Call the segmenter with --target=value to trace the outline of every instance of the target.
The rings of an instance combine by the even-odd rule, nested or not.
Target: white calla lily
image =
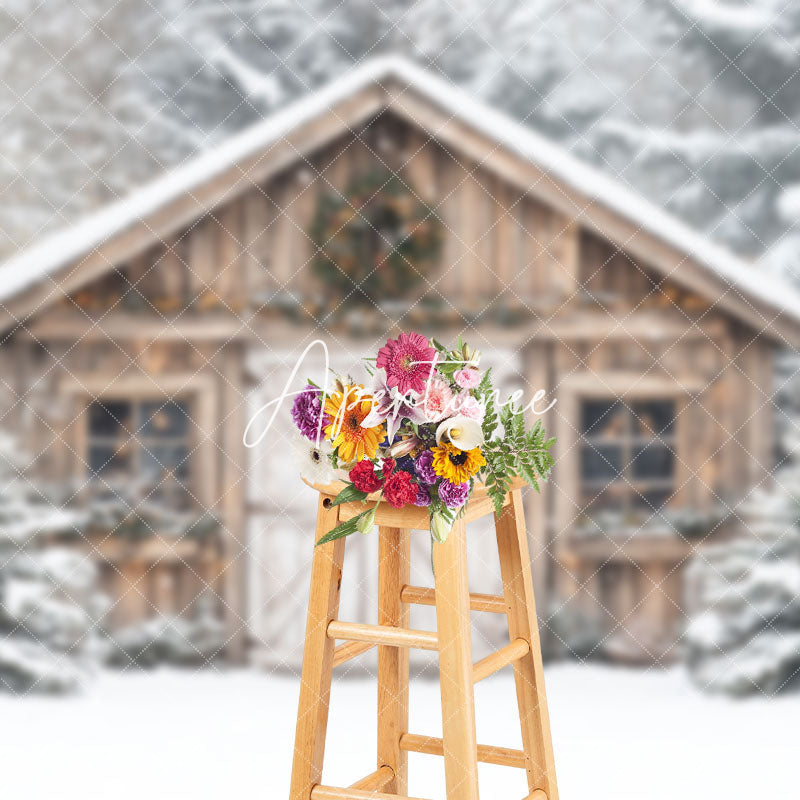
[[[431,517],[430,526],[431,535],[436,542],[445,543],[452,529],[452,523],[448,521],[445,517],[438,513],[434,513]]]
[[[436,431],[436,444],[441,444],[442,439],[446,436],[448,441],[459,449],[466,451],[478,447],[484,443],[483,435],[481,426],[477,421],[464,416],[457,415],[441,422]]]

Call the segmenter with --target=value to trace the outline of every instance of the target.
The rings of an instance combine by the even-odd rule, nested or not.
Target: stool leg
[[[507,609],[510,639],[523,638],[531,644],[529,654],[514,663],[514,671],[529,789],[544,791],[548,800],[558,800],[554,760],[543,673],[542,659],[521,493],[517,490],[511,494],[511,502],[495,520],[502,579]]]
[[[435,588],[443,726],[443,742],[447,800],[478,800],[477,746],[473,688],[470,613],[465,525],[463,520],[457,520],[445,544],[434,543]]]
[[[409,705],[409,648],[378,646],[378,736],[377,767],[390,766],[396,776],[383,791],[390,794],[408,795],[408,755],[399,748],[400,736],[408,731]],[[378,620],[379,625],[409,628],[409,606],[401,601],[401,589],[410,582],[410,531],[406,529],[380,526],[379,531]]]
[[[327,637],[327,628],[338,612],[345,539],[341,538],[315,548],[312,567],[310,592],[292,775],[289,800],[309,800],[313,786],[321,782],[335,642]],[[315,541],[337,525],[338,519],[338,507],[326,508],[324,502],[327,498],[320,494]]]

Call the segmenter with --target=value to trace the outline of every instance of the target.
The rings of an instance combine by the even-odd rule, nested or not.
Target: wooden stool
[[[317,547],[314,554],[290,796],[290,800],[389,800],[408,797],[408,751],[444,756],[447,800],[478,800],[478,761],[526,769],[530,794],[523,800],[557,800],[558,796],[520,486],[517,482],[506,498],[502,515],[495,516],[504,598],[468,592],[466,523],[495,512],[483,486],[476,486],[467,509],[444,544],[434,544],[435,590],[409,585],[410,531],[430,529],[427,508],[408,507],[398,510],[381,501],[375,517],[379,530],[379,606],[377,626],[337,620],[345,542],[345,537]],[[378,646],[378,738],[376,771],[346,789],[321,785],[332,668]],[[473,685],[509,664],[513,664],[524,750],[477,745]],[[409,733],[408,724],[409,647],[439,651],[443,739]],[[507,614],[510,643],[477,663],[472,662],[470,610]],[[362,503],[330,504],[343,485],[315,486],[320,492],[316,538],[364,510]],[[408,629],[410,603],[436,606],[438,633]]]

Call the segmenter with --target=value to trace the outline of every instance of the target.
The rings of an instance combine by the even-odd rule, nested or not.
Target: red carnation
[[[382,467],[382,473],[384,478],[388,478],[394,471],[396,466],[396,461],[392,458],[387,458],[383,460]]]
[[[397,471],[387,478],[385,482],[383,495],[389,504],[398,509],[408,504],[412,504],[415,500],[417,496],[417,486],[413,483],[411,474],[405,471]]]
[[[349,477],[351,481],[359,491],[370,493],[378,490],[381,486],[381,479],[376,475],[373,463],[365,458],[358,463],[349,471]]]

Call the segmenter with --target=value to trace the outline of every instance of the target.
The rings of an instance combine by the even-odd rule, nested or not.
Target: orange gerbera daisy
[[[373,406],[373,399],[371,395],[363,394],[364,387],[359,385],[344,386],[343,392],[336,391],[325,399],[325,412],[331,420],[325,428],[325,434],[331,440],[333,448],[338,450],[338,457],[341,464],[359,460],[365,456],[371,459],[375,457],[378,446],[385,436],[385,427],[383,423],[375,427],[366,428],[361,426],[361,422],[366,418]]]

